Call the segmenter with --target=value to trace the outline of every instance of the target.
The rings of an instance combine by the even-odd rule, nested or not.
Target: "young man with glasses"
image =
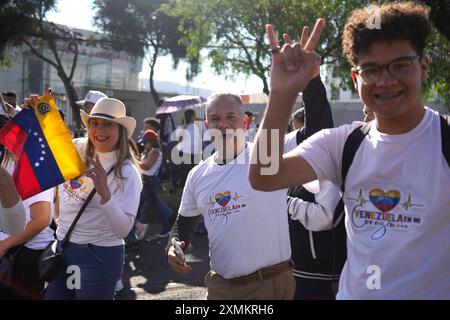
[[[362,122],[320,131],[286,156],[278,155],[279,169],[275,175],[265,175],[260,171],[265,167],[260,159],[250,167],[250,180],[254,188],[267,191],[303,184],[314,179],[327,180],[342,188],[345,205],[348,255],[339,284],[338,299],[450,299],[450,208],[450,169],[445,155],[448,148],[444,143],[450,139],[446,126],[438,113],[424,106],[421,100],[421,88],[428,75],[429,61],[424,52],[426,40],[431,31],[426,8],[409,2],[395,3],[354,11],[347,21],[343,34],[343,51],[353,65],[352,78],[362,102],[374,112],[376,119],[360,129]],[[315,63],[314,50],[324,24],[323,20],[319,20],[304,51],[286,35],[282,36],[287,43],[272,55],[271,94],[262,129],[280,129],[285,127],[297,94],[307,86]],[[351,151],[346,142],[357,129],[363,133],[361,144]],[[267,26],[271,48],[278,48],[278,43],[272,28]],[[376,29],[371,23],[374,14],[378,15],[380,25]],[[349,166],[343,155],[354,152]],[[265,143],[257,137],[257,148],[272,142]]]

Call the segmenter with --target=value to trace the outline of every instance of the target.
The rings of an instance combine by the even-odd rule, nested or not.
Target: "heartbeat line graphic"
[[[211,196],[209,199],[209,202],[204,204],[204,205],[213,206],[214,206],[216,202],[211,199]]]
[[[235,202],[236,201],[239,199],[244,197],[245,196],[240,196],[236,193],[238,192],[236,192],[234,197],[232,198]]]
[[[358,198],[347,198],[347,200],[352,200],[356,202],[360,205],[363,206],[368,202],[371,200],[367,200],[363,197],[362,193],[362,189],[360,189],[359,192]]]
[[[409,194],[408,197],[407,201],[401,204],[403,208],[407,211],[412,208],[416,207],[423,208],[424,206],[420,204],[416,204],[412,203],[411,194]]]

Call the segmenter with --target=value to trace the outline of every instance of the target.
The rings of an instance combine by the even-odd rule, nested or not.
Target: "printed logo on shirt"
[[[246,203],[243,203],[241,199],[245,197],[235,192],[233,196],[230,191],[216,193],[214,196],[209,196],[209,202],[204,205],[208,205],[208,210],[207,210],[210,221],[213,223],[216,221],[220,221],[220,223],[224,225],[228,223],[230,215],[241,212],[246,207]]]
[[[423,208],[424,205],[414,202],[410,193],[406,200],[402,201],[402,195],[398,190],[392,189],[385,192],[382,188],[374,188],[369,191],[367,200],[363,195],[362,189],[359,190],[358,198],[347,198],[347,200],[357,202],[350,213],[350,220],[353,226],[357,229],[369,228],[374,230],[371,234],[371,240],[378,240],[384,237],[388,230],[407,231],[413,225],[420,225],[422,222],[421,217],[409,213],[408,211],[414,208]]]
[[[71,180],[64,183],[62,191],[63,195],[62,196],[62,201],[64,202],[68,202],[72,200],[72,199],[78,201],[85,201],[89,193],[90,187],[88,191],[88,186],[93,184],[91,183],[87,183],[87,181],[82,179],[83,178],[77,178]]]

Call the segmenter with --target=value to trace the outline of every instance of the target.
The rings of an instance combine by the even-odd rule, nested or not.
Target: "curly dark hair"
[[[347,59],[355,65],[357,64],[361,53],[367,53],[370,47],[374,42],[383,41],[405,40],[409,41],[418,55],[422,55],[425,47],[427,38],[431,32],[431,25],[428,19],[428,10],[423,6],[410,2],[405,2],[401,3],[390,3],[379,6],[373,5],[367,8],[354,10],[348,19],[344,28],[342,39],[343,52]],[[379,14],[380,27],[369,25],[373,22],[377,22],[375,14]]]

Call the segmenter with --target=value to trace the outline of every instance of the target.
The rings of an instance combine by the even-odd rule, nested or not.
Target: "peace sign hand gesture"
[[[92,168],[86,170],[85,175],[93,180],[94,186],[97,192],[101,198],[101,203],[103,204],[107,202],[111,198],[111,194],[108,186],[107,179],[107,173],[103,167],[100,161],[98,154],[96,154],[95,159],[91,159]]]
[[[321,33],[325,24],[324,19],[318,19],[310,36],[309,29],[305,26],[300,41],[293,43],[291,37],[287,34],[283,34],[283,38],[285,43],[280,49],[271,24],[266,25],[266,32],[269,40],[270,50],[272,54],[271,81],[271,92],[286,94],[293,94],[297,95],[299,92],[304,90],[311,79],[318,74],[318,69],[320,65],[320,56],[314,51],[319,41]]]

